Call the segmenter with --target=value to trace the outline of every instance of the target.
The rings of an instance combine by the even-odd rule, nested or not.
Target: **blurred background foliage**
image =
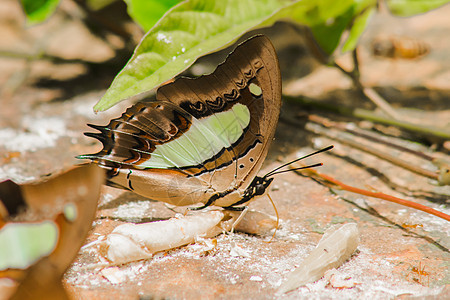
[[[296,24],[305,25],[310,29],[314,43],[317,47],[321,60],[325,63],[333,65],[335,56],[343,52],[355,50],[359,39],[370,22],[371,17],[380,3],[375,0],[302,0],[298,1],[284,0],[230,0],[224,1],[190,0],[185,1],[169,0],[125,0],[128,14],[146,33],[137,45],[132,41],[126,44],[135,48],[134,53],[123,69],[119,72],[104,96],[97,104],[94,109],[98,111],[106,110],[122,100],[151,90],[176,76],[188,68],[200,57],[228,46],[245,33],[257,28],[269,26],[280,20],[287,20]],[[392,14],[403,17],[423,13],[446,4],[449,0],[386,0],[385,3]],[[75,2],[86,11],[88,16],[101,22],[129,42],[127,35],[127,28],[121,28],[119,23],[106,22],[104,16],[109,6],[117,4],[118,0],[80,0]],[[20,0],[30,26],[49,19],[58,6],[59,0]]]

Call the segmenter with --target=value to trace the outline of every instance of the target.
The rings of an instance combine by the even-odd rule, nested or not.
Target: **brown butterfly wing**
[[[101,165],[111,168],[133,168],[150,159],[157,145],[161,145],[174,140],[190,129],[192,116],[187,113],[173,103],[169,102],[148,102],[146,103],[138,103],[127,109],[125,113],[119,118],[111,120],[107,126],[98,126],[89,124],[89,126],[94,128],[100,131],[100,133],[84,133],[88,136],[96,138],[103,143],[103,149],[96,154],[84,155],[79,156],[79,158],[88,158]]]
[[[268,146],[273,138],[281,104],[281,78],[276,53],[269,39],[263,36],[258,36],[248,40],[242,44],[211,74],[194,79],[181,78],[158,89],[156,102],[139,103],[127,110],[120,118],[112,120],[108,126],[103,127],[90,125],[101,132],[86,134],[100,140],[104,146],[103,150],[96,154],[79,156],[81,158],[89,158],[109,169],[109,179],[116,184],[150,198],[180,205],[186,205],[198,202],[205,202],[215,193],[221,193],[225,191],[244,190],[259,170],[268,150]],[[232,127],[240,132],[234,133],[227,132],[230,124],[225,124],[218,114],[229,114],[225,117],[229,119],[235,114],[234,108],[246,106],[243,113],[248,115],[248,121]],[[153,162],[159,155],[166,165],[160,168]],[[204,123],[215,123],[212,132],[206,133]],[[197,202],[193,197],[188,202],[182,199],[191,194],[197,197]],[[164,148],[165,152],[156,153]],[[239,121],[237,116],[234,125]],[[151,168],[145,167],[153,163]],[[251,89],[256,87],[256,92]]]
[[[266,156],[270,143],[273,138],[280,111],[281,101],[281,77],[276,53],[273,46],[268,38],[264,36],[257,36],[240,45],[212,74],[195,79],[182,78],[160,88],[157,93],[157,99],[161,101],[170,101],[178,105],[194,117],[201,120],[218,112],[227,111],[237,103],[247,106],[250,112],[250,123],[244,134],[227,153],[213,161],[205,163],[204,167],[210,171],[215,170],[211,183],[219,191],[225,190],[231,186],[239,187],[245,182],[247,186],[259,170]],[[251,83],[261,88],[261,95],[253,95],[250,88]],[[230,154],[234,162],[226,168],[216,168],[229,161]],[[195,173],[203,173],[202,169],[198,168]]]

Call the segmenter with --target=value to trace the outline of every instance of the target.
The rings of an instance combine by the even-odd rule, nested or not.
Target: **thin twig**
[[[367,98],[368,98],[374,103],[384,112],[389,116],[393,117],[397,120],[401,120],[402,118],[390,105],[384,98],[373,89],[368,87],[364,87],[363,86],[362,91]]]
[[[398,120],[402,117],[391,107],[389,103],[374,90],[371,88],[365,87],[361,82],[359,76],[359,69],[357,57],[355,49],[354,51],[354,68],[351,72],[346,70],[336,62],[334,60],[333,65],[340,70],[352,80],[356,88],[360,90],[364,95],[376,105],[385,113],[389,116]]]
[[[438,180],[438,175],[437,173],[414,165],[406,161],[374,148],[361,143],[349,138],[345,138],[344,136],[339,136],[336,134],[332,134],[332,132],[324,132],[324,130],[320,130],[320,134],[323,134],[333,139],[357,149],[375,156],[405,169],[420,175],[436,180]],[[309,116],[309,119],[314,122],[322,125],[329,128],[330,127],[342,130],[335,122],[323,122],[322,118],[315,116]]]
[[[371,111],[365,110],[366,109],[348,107],[340,105],[334,105],[329,103],[325,103],[303,97],[292,97],[283,95],[284,99],[298,103],[307,106],[315,107],[323,109],[344,115],[371,121],[378,123],[395,126],[413,132],[426,136],[446,140],[450,140],[450,130],[429,126],[414,124],[404,121],[385,117]]]
[[[377,157],[415,173],[419,175],[427,177],[438,181],[438,173],[424,169],[411,164],[410,162],[406,161],[383,152],[371,147],[367,146],[352,139],[343,137],[333,133],[320,128],[315,128],[314,131],[315,133],[319,133],[327,136],[344,144],[346,144],[354,148],[370,154]]]
[[[352,134],[380,144],[383,144],[390,147],[394,148],[403,152],[407,152],[421,158],[432,162],[434,159],[433,157],[423,152],[411,149],[399,144],[394,143],[363,131],[349,128],[344,124],[339,122],[335,122],[323,117],[316,115],[312,114],[307,117],[311,121],[320,124],[325,127],[332,128],[347,132]]]
[[[354,68],[353,73],[355,77],[356,78],[357,78],[359,83],[361,84],[360,77],[359,58],[358,60],[358,47],[354,47],[356,48],[352,51],[352,59]]]

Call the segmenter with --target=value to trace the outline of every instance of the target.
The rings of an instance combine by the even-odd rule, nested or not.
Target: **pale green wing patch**
[[[237,141],[238,138],[243,134],[243,130],[247,127],[250,121],[250,113],[248,109],[245,105],[237,104],[229,111],[215,114],[210,117],[207,122],[204,123],[204,126],[222,142],[224,148],[227,148]]]
[[[41,258],[50,254],[56,247],[59,235],[59,230],[57,225],[53,222],[48,220],[37,223],[7,223],[0,231],[0,271],[8,269],[26,269]]]
[[[223,149],[228,148],[242,136],[245,128],[250,124],[250,112],[244,104],[237,103],[229,110],[212,115],[199,120],[193,118],[191,127],[185,134],[174,140],[161,145],[157,145],[150,159],[137,166],[139,168],[159,168],[163,169],[196,166],[213,157]]]

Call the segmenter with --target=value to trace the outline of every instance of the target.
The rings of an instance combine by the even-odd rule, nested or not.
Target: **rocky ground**
[[[253,236],[241,233],[218,235],[216,249],[208,255],[201,254],[191,246],[175,249],[149,260],[126,264],[114,269],[119,279],[117,284],[103,276],[100,268],[91,267],[98,259],[98,251],[93,247],[82,250],[65,277],[65,286],[76,299],[197,298],[237,298],[270,299],[291,270],[300,265],[330,225],[357,222],[361,240],[358,251],[336,273],[342,278],[352,278],[357,284],[351,288],[335,288],[323,279],[287,294],[282,298],[371,299],[422,297],[449,298],[449,222],[426,213],[377,199],[329,188],[313,180],[290,172],[277,176],[270,190],[279,214],[281,226],[269,244],[270,236]],[[112,57],[111,45],[121,42],[113,39],[102,41],[92,35],[80,21],[63,11],[56,14],[45,24],[25,29],[20,9],[14,0],[0,2],[0,50],[9,50],[0,57],[0,179],[10,178],[19,183],[38,180],[46,174],[64,169],[79,162],[75,155],[94,152],[100,148],[97,142],[82,135],[88,128],[85,123],[106,124],[110,118],[118,116],[130,103],[122,103],[104,113],[94,115],[92,108],[102,95],[116,72],[117,67],[94,69],[77,60],[89,61],[93,64]],[[448,38],[450,5],[432,12],[412,18],[395,18],[385,13],[376,15],[363,39],[360,53],[362,82],[376,89],[403,115],[416,122],[448,129],[450,117],[450,42]],[[330,138],[331,130],[305,120],[305,114],[314,114],[352,124],[357,128],[370,129],[378,136],[390,135],[387,139],[415,150],[449,159],[447,150],[435,153],[442,141],[421,140],[425,145],[409,140],[395,128],[375,125],[366,121],[344,118],[314,110],[308,110],[292,102],[285,102],[276,136],[261,174],[312,149],[334,144],[333,152],[319,155],[315,160],[325,163],[320,171],[352,186],[378,191],[417,202],[449,214],[450,188]],[[322,66],[308,54],[299,31],[286,24],[279,24],[265,31],[273,41],[279,53],[285,94],[306,96],[317,100],[372,109],[372,105],[352,88],[352,82],[335,68]],[[88,242],[106,234],[123,222],[147,222],[171,217],[175,214],[164,205],[127,192],[105,187],[99,203],[99,209]],[[409,36],[428,44],[431,50],[427,56],[413,60],[394,59],[375,57],[371,54],[372,41],[379,36]],[[431,162],[392,148],[352,137],[356,140],[432,171],[437,169]],[[11,58],[11,53],[29,53],[39,51],[72,60],[69,64],[50,59]],[[274,215],[274,210],[269,201],[264,198],[250,204],[251,208]],[[350,57],[346,54],[337,60],[345,67],[350,67]],[[203,65],[214,64],[217,58],[209,57]]]

